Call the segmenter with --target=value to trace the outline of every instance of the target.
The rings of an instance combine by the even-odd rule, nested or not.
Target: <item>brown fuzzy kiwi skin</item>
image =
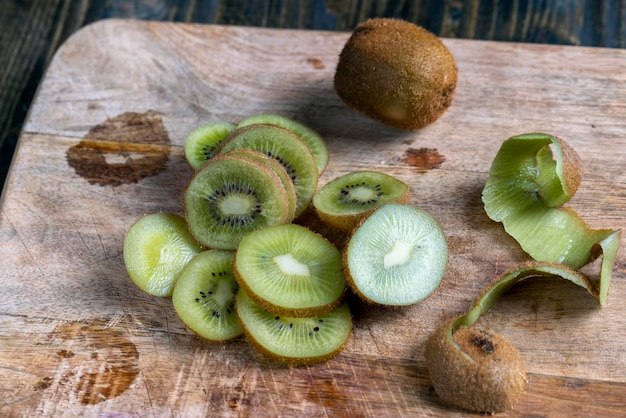
[[[321,316],[328,314],[339,307],[345,301],[346,288],[342,291],[338,298],[325,305],[317,306],[306,308],[288,308],[275,305],[262,298],[252,291],[245,280],[241,275],[237,267],[237,263],[243,261],[237,258],[238,254],[236,254],[233,268],[234,276],[240,287],[255,303],[264,309],[274,313],[279,316],[284,316],[296,318],[301,318]],[[320,234],[311,230],[314,233],[332,245],[330,241]]]
[[[583,166],[582,161],[578,153],[566,142],[560,138],[554,137],[554,138],[559,144],[562,151],[563,177],[568,191],[571,197],[575,194],[581,182],[583,173]]]
[[[349,233],[347,238],[345,244],[342,249],[342,261],[344,272],[346,279],[347,288],[351,290],[360,300],[368,305],[375,306],[382,306],[382,305],[370,299],[360,291],[353,278],[350,271],[348,260],[348,253],[351,240],[355,233],[358,229],[366,220],[369,216],[369,215],[360,219],[354,227]],[[369,214],[371,215],[374,211]]]
[[[491,414],[505,411],[514,407],[523,391],[527,381],[525,365],[520,354],[513,344],[493,332],[474,328],[462,327],[452,333],[451,323],[447,322],[432,334],[426,344],[425,356],[429,369],[432,383],[438,396],[445,402],[466,410]]]
[[[246,338],[256,351],[273,361],[288,365],[289,366],[299,366],[312,365],[322,363],[335,357],[343,351],[351,336],[353,326],[351,323],[349,334],[344,343],[335,350],[322,356],[314,357],[287,357],[278,355],[267,349],[255,340],[246,326],[240,317],[240,321],[243,331]]]
[[[453,55],[436,35],[412,23],[400,19],[384,18],[372,18],[357,26],[341,52],[334,79],[334,88],[338,96],[350,107],[378,121],[391,126],[407,130],[416,130],[425,127],[438,119],[450,106],[454,97],[457,83],[458,71]]]
[[[349,239],[342,251],[342,262],[346,279],[347,286],[360,300],[368,305],[374,306],[379,304],[373,301],[366,296],[360,291],[353,278],[350,272],[348,260]]]

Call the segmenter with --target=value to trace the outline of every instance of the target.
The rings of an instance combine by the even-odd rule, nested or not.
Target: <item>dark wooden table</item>
[[[521,0],[513,2],[493,0],[418,0],[374,1],[316,0],[282,1],[241,0],[235,1],[201,0],[0,0],[0,50],[2,61],[0,68],[0,186],[3,184],[21,129],[38,86],[55,51],[73,33],[87,24],[106,18],[130,18],[150,20],[211,23],[235,25],[344,31],[350,31],[360,22],[370,17],[379,16],[402,18],[416,23],[443,37],[626,48],[626,2],[618,0]]]

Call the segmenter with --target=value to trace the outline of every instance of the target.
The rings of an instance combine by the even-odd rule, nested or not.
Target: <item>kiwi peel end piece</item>
[[[484,313],[488,312],[499,298],[518,281],[534,277],[559,277],[570,281],[584,288],[603,305],[606,301],[601,289],[606,286],[579,272],[560,264],[533,261],[506,272],[481,293],[467,313],[447,321],[432,334],[426,343],[425,356],[434,388],[439,397],[446,402],[461,408],[477,412],[496,413],[513,408],[524,389],[527,381],[524,361],[515,347],[502,337],[492,332],[472,327]]]
[[[352,317],[348,306],[345,302],[332,311],[320,316],[308,317],[288,317],[275,314],[264,309],[254,302],[244,291],[239,291],[236,300],[236,310],[246,336],[255,349],[267,357],[279,362],[294,366],[307,365],[324,362],[334,357],[342,351],[350,337],[352,329]]]
[[[292,119],[278,114],[259,114],[247,118],[240,122],[236,127],[241,127],[256,124],[268,124],[278,126],[288,130],[292,132],[302,139],[308,146],[316,162],[319,175],[325,170],[328,163],[329,155],[326,144],[322,137],[315,131],[307,126]]]
[[[620,242],[621,230],[601,229],[595,230],[588,227],[583,220],[570,208],[562,207],[576,192],[582,177],[582,166],[580,158],[573,148],[561,139],[545,133],[530,133],[509,138],[503,142],[491,165],[488,179],[482,193],[482,198],[487,215],[493,220],[502,223],[506,232],[518,241],[524,251],[536,260],[563,264],[574,269],[579,269],[595,259],[600,251],[604,255],[601,268],[601,275],[608,276],[604,281],[608,284]]]
[[[204,250],[188,231],[185,219],[177,214],[163,213],[154,213],[143,216],[133,223],[124,236],[123,249],[124,263],[130,278],[140,289],[154,296],[163,297],[171,296],[174,285],[184,266],[197,254]]]
[[[225,341],[240,336],[243,332],[235,311],[235,298],[239,288],[233,273],[234,251],[210,249],[202,252],[191,259],[181,272],[172,292],[172,302],[175,310],[179,317],[186,326],[196,334],[211,341]]]
[[[184,195],[184,209],[189,229],[198,242],[208,248],[234,250],[243,237],[255,230],[265,227],[284,223],[289,219],[287,194],[277,174],[267,166],[259,162],[245,159],[216,156],[195,173],[187,186]]]
[[[255,302],[264,308],[279,315],[293,317],[306,317],[323,315],[335,309],[342,303],[345,291],[346,283],[342,267],[341,255],[334,245],[318,234],[302,226],[294,224],[284,224],[276,226],[264,228],[249,234],[241,240],[235,258],[235,276],[240,285]]]
[[[321,220],[330,226],[349,233],[365,218],[381,206],[391,202],[407,204],[409,192],[409,186],[401,180],[381,172],[371,171],[356,171],[339,177],[323,185],[315,194],[312,202]]]
[[[389,203],[382,206],[370,215],[353,233],[343,252],[343,262],[348,284],[356,294],[366,301],[381,305],[396,306],[415,304],[427,298],[439,287],[447,266],[448,258],[448,248],[446,239],[440,225],[429,213],[407,204]]]
[[[374,119],[391,126],[408,130],[420,129],[437,120],[451,105],[456,88],[458,71],[453,55],[437,36],[425,29],[405,20],[386,18],[374,18],[365,21],[357,26],[341,51],[334,78],[334,88],[339,97],[350,107]]]
[[[185,140],[184,147],[184,151],[187,162],[194,170],[197,170],[214,156],[220,143],[226,138],[231,131],[235,129],[236,125],[228,122],[219,121],[200,126],[192,131]]]

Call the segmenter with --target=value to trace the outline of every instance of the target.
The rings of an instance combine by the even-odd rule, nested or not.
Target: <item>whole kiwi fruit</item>
[[[341,51],[334,78],[334,88],[339,97],[350,107],[375,120],[394,127],[409,130],[414,130],[422,128],[438,119],[451,105],[456,88],[458,71],[453,55],[437,36],[425,29],[407,21],[389,18],[372,18],[358,25]]]

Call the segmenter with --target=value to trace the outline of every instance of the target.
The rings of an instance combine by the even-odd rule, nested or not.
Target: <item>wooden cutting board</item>
[[[467,415],[442,403],[432,389],[423,353],[425,339],[447,317],[465,311],[481,290],[498,275],[528,259],[513,239],[485,216],[480,197],[490,164],[503,139],[532,130],[552,133],[568,141],[581,155],[586,171],[579,191],[569,204],[593,227],[626,228],[626,50],[453,40],[444,40],[456,57],[460,76],[454,104],[440,120],[419,132],[398,131],[369,120],[345,107],[331,89],[337,57],[349,34],[112,20],[97,23],[78,32],[58,51],[39,90],[23,132],[1,201],[0,214],[0,416],[420,416]],[[284,114],[311,126],[327,139],[331,160],[319,184],[350,171],[369,168],[394,175],[411,184],[410,203],[429,211],[440,221],[450,245],[450,262],[440,289],[422,304],[399,309],[384,309],[354,304],[354,333],[345,351],[334,359],[316,366],[293,368],[277,365],[256,354],[244,339],[218,344],[202,340],[186,330],[174,313],[170,300],[146,296],[130,282],[121,259],[124,231],[141,215],[159,211],[181,213],[182,191],[192,172],[184,160],[182,146],[189,131],[201,124],[221,120],[236,122],[248,116],[267,112]],[[626,267],[623,240],[606,307],[601,307],[585,290],[561,279],[535,279],[518,284],[479,322],[514,342],[526,360],[530,381],[517,406],[502,416],[613,416],[626,414]]]

